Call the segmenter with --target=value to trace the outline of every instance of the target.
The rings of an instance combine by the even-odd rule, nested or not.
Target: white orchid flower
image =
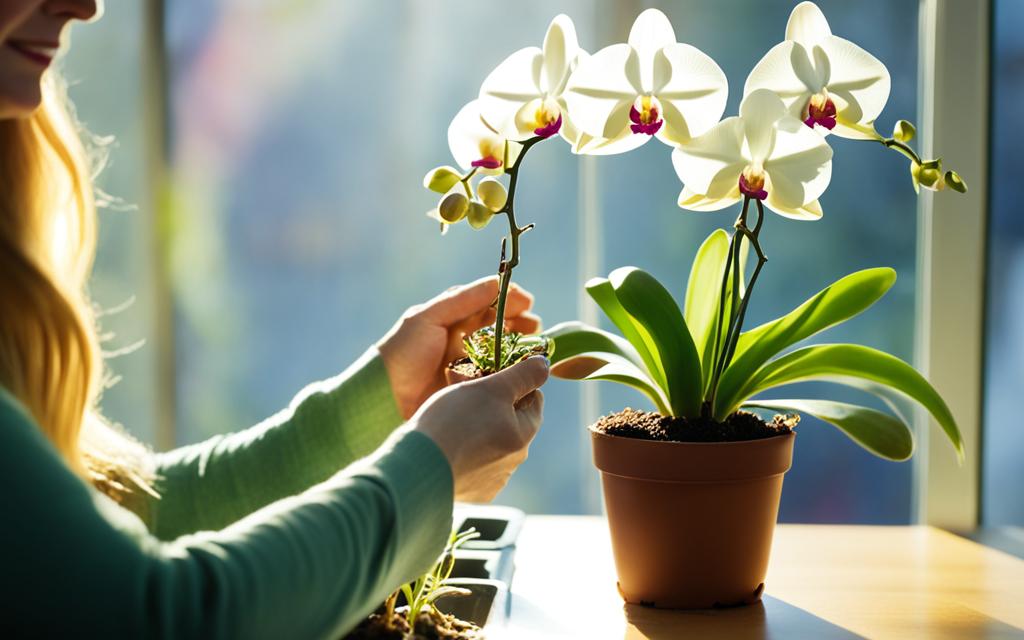
[[[448,142],[453,157],[459,166],[468,171],[476,168],[478,173],[493,175],[501,175],[509,166],[514,165],[522,148],[520,144],[508,140],[492,128],[481,118],[478,101],[474,100],[463,106],[453,119],[448,130]]]
[[[633,25],[627,43],[608,46],[580,62],[569,79],[565,92],[565,99],[574,123],[584,132],[576,146],[576,152],[599,155],[621,153],[638,147],[654,136],[671,145],[685,142],[712,127],[722,115],[727,99],[727,78],[714,60],[693,46],[677,42],[673,28],[665,15],[657,9],[648,9],[639,15]]]
[[[739,116],[727,118],[703,135],[673,151],[673,164],[684,185],[678,201],[680,207],[700,211],[720,210],[747,197],[762,201],[768,208],[785,217],[807,220],[820,218],[823,212],[817,200],[830,182],[832,150],[823,138],[788,112],[782,100],[773,92],[763,89],[750,93],[741,103]]]
[[[483,119],[499,133],[509,139],[522,141],[535,136],[546,138],[560,133],[571,144],[575,143],[578,132],[569,119],[563,95],[567,80],[580,59],[588,57],[588,53],[579,47],[574,24],[567,15],[558,15],[550,22],[542,48],[527,47],[512,54],[490,73],[483,83],[479,95],[479,106]]]
[[[833,35],[827,21],[819,8],[813,2],[802,2],[793,9],[786,28],[786,40],[772,48],[752,70],[746,81],[745,96],[758,89],[770,89],[779,95],[794,116],[825,135],[830,131],[841,137],[856,139],[879,139],[873,123],[883,109],[889,96],[891,81],[886,67],[876,58],[848,40]]]

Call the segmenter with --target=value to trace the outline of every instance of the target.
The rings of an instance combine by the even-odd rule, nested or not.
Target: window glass
[[[97,258],[90,289],[94,302],[100,309],[104,351],[110,354],[107,359],[108,389],[103,393],[102,406],[105,415],[145,441],[152,442],[155,435],[155,359],[151,256],[151,214],[142,204],[145,196],[143,109],[140,63],[143,33],[143,3],[123,2],[109,4],[104,18],[94,23],[73,26],[72,36],[73,46],[62,65],[78,115],[92,135],[94,152],[107,157],[107,164],[98,178],[98,187],[109,202],[99,210],[100,223]]]
[[[494,272],[502,227],[496,223],[480,233],[461,226],[442,238],[422,213],[435,203],[419,183],[427,168],[450,161],[445,134],[450,118],[476,93],[483,78],[506,54],[540,42],[555,8],[538,0],[499,5],[476,2],[229,0],[167,3],[172,204],[170,236],[176,334],[178,441],[182,444],[250,425],[283,407],[303,384],[337,373],[382,335],[404,309],[450,286]],[[584,279],[630,263],[648,269],[681,296],[693,252],[711,229],[731,226],[735,212],[696,214],[675,207],[679,186],[666,147],[654,141],[629,155],[594,159],[592,173],[559,142],[539,145],[525,166],[517,202],[521,220],[538,224],[523,240],[523,261],[516,280],[537,294],[537,309],[549,324],[579,317],[578,301]],[[906,359],[912,357],[916,202],[901,158],[874,145],[833,139],[837,153],[823,221],[788,221],[769,213],[764,239],[769,258],[749,315],[751,326],[785,312],[840,276],[857,269],[888,264],[901,274],[891,294],[868,313],[827,336],[879,347]],[[876,460],[827,425],[805,418],[783,500],[782,519],[793,521],[908,522],[910,517],[910,465]],[[643,3],[577,0],[556,7],[572,16],[586,50],[625,39],[633,17],[648,5],[660,6],[672,20],[680,40],[694,44],[716,59],[730,79],[729,115],[737,110],[746,73],[781,38],[792,2],[740,0]],[[546,389],[546,421],[528,460],[499,500],[536,512],[577,513],[598,510],[578,384],[553,380]],[[917,4],[870,1],[866,5],[821,1],[834,31],[862,45],[886,63],[893,77],[893,93],[878,126],[885,132],[898,117],[916,118]],[[138,200],[138,106],[112,102],[109,96],[136,95],[137,70],[99,75],[100,53],[76,61],[93,86],[74,95],[95,130],[119,135],[114,164],[106,175],[112,191],[130,201]],[[137,327],[117,332],[127,341],[147,336],[144,274],[128,267],[146,264],[142,214],[105,213],[121,227],[96,278],[107,305],[132,292],[141,299],[129,312]],[[582,250],[600,257],[597,273],[580,269],[579,194],[597,195],[600,241]],[[108,412],[146,428],[151,395],[124,382],[107,395]],[[600,410],[646,405],[642,397],[612,385],[601,385]],[[137,9],[111,4],[101,28],[138,21]],[[843,390],[813,386],[799,392],[847,399]],[[97,31],[91,34],[95,51],[114,45]],[[124,358],[148,367],[151,350]],[[138,58],[108,55],[122,65]],[[137,30],[123,26],[118,42]]]
[[[1024,102],[1024,86],[1020,81],[1024,63],[1024,44],[1018,35],[1024,26],[1024,4],[1015,1],[997,0],[993,8],[992,118],[988,285],[983,455],[983,521],[989,525],[1024,525],[1024,501],[1019,497],[1024,475],[1020,459],[1024,446],[1024,429],[1020,428],[1019,398],[1024,385],[1024,337],[1020,330],[1020,319],[1024,313],[1024,222],[1014,189],[1024,168],[1020,150],[1024,147],[1024,135],[1018,126],[1002,126],[1019,118],[1020,107]]]

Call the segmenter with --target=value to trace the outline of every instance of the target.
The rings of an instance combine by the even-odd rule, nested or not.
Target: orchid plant
[[[772,48],[748,75],[738,115],[722,119],[728,91],[726,76],[710,56],[678,40],[665,14],[652,8],[639,14],[625,43],[609,45],[591,55],[579,47],[570,18],[559,16],[550,24],[543,48],[525,48],[511,55],[487,77],[476,100],[460,110],[449,130],[449,144],[463,172],[444,166],[429,172],[424,184],[443,196],[431,214],[445,228],[465,218],[479,228],[497,214],[507,215],[510,236],[502,241],[501,284],[494,338],[495,363],[500,362],[504,302],[513,269],[519,262],[519,237],[534,225],[518,226],[513,205],[520,163],[532,145],[560,134],[577,154],[605,155],[629,152],[655,137],[672,148],[672,163],[683,185],[677,204],[686,210],[713,211],[740,205],[731,235],[718,230],[701,246],[693,265],[683,310],[652,276],[631,267],[587,283],[587,290],[625,337],[569,322],[545,333],[554,343],[553,372],[564,377],[623,382],[644,391],[662,414],[723,421],[743,406],[804,412],[832,423],[878,455],[900,460],[910,455],[913,445],[907,420],[864,407],[816,400],[764,401],[751,399],[765,389],[807,379],[825,379],[867,389],[889,402],[900,396],[915,400],[931,411],[961,455],[960,432],[942,399],[916,371],[893,356],[855,345],[822,345],[779,354],[796,343],[867,309],[890,287],[896,276],[889,268],[858,272],[833,284],[784,317],[745,332],[743,326],[750,299],[767,258],[760,242],[766,209],[795,220],[817,220],[824,214],[819,200],[831,181],[830,135],[879,143],[907,157],[914,189],[967,191],[965,182],[953,171],[942,172],[941,159],[922,159],[910,144],[916,131],[909,121],[898,120],[891,138],[879,135],[874,125],[888,98],[891,80],[884,64],[855,44],[833,34],[818,6],[802,1],[791,13],[784,41]],[[752,250],[757,260],[747,278],[747,256]],[[495,176],[508,175],[507,192]],[[506,240],[512,244],[511,258],[505,259]],[[474,188],[473,177],[488,173]]]

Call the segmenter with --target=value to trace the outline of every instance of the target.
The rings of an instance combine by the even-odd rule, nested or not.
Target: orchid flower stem
[[[708,401],[703,405],[705,414],[713,413],[716,391],[721,377],[734,355],[741,332],[750,297],[761,270],[767,259],[759,243],[759,236],[764,220],[764,210],[761,201],[747,196],[744,201],[743,208],[734,226],[735,230],[731,239],[722,280],[719,303],[719,313],[715,333],[715,346],[713,350],[713,369]],[[758,261],[742,296],[740,294],[740,280],[741,276],[740,249],[745,238],[757,254]],[[729,321],[724,343],[720,345],[726,303],[730,276],[732,280]],[[756,203],[758,215],[757,221],[752,231],[747,224],[748,212],[751,199]]]
[[[894,149],[909,159],[917,164],[922,164],[922,161],[919,155],[907,144],[893,138],[883,138],[878,140],[882,144],[888,148]]]
[[[505,260],[504,250],[505,244],[503,240],[501,261],[499,265],[499,292],[497,302],[494,336],[494,372],[500,371],[502,359],[502,341],[504,326],[504,315],[508,293],[512,278],[513,269],[519,264],[520,252],[519,236],[534,227],[532,223],[520,228],[516,222],[514,203],[520,166],[529,149],[537,143],[545,139],[539,136],[523,142],[519,156],[514,164],[505,170],[510,179],[506,204],[496,214],[505,213],[509,226],[509,235],[508,239],[511,246],[511,255]]]

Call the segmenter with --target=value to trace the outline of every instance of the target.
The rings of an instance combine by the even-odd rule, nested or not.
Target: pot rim
[[[639,446],[656,445],[662,445],[694,447],[727,447],[731,446],[740,447],[758,446],[758,443],[766,443],[761,446],[767,446],[767,443],[775,443],[777,438],[795,437],[797,432],[792,428],[790,432],[762,438],[744,440],[711,442],[688,442],[653,440],[638,438],[632,438],[604,433],[595,429],[595,425],[591,424],[586,428],[594,436],[611,440],[625,440],[646,443]]]

